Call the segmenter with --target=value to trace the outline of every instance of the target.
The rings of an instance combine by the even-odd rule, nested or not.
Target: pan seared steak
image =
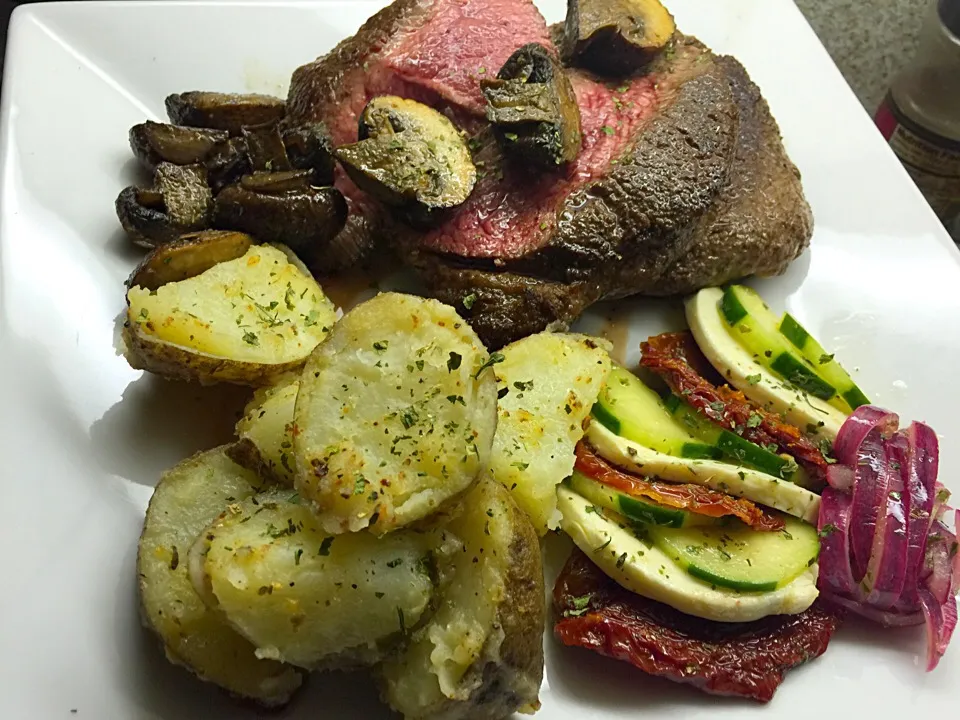
[[[492,348],[556,323],[569,323],[594,301],[636,294],[663,295],[684,293],[750,275],[781,273],[807,246],[813,225],[796,170],[784,153],[777,127],[756,87],[736,60],[715,55],[696,40],[682,35],[638,78],[607,83],[581,70],[568,70],[581,111],[584,143],[578,160],[556,175],[533,170],[503,156],[484,120],[479,78],[496,71],[518,46],[535,41],[553,49],[550,32],[531,0],[396,0],[325,57],[294,72],[287,109],[293,119],[326,121],[336,144],[356,141],[356,119],[371,96],[389,93],[416,99],[443,110],[472,135],[480,179],[471,198],[435,229],[425,234],[401,227],[342,176],[337,183],[351,201],[352,216],[334,254],[352,261],[386,242],[419,271],[433,295],[457,307]]]

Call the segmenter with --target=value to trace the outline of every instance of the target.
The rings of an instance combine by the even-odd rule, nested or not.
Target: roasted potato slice
[[[429,608],[434,589],[432,548],[438,541],[432,534],[403,530],[378,538],[366,532],[333,537],[322,531],[317,518],[290,490],[268,492],[232,505],[202,533],[190,554],[190,569],[195,588],[221,611],[229,623],[256,646],[257,656],[282,661],[307,668],[373,663],[382,658],[384,651],[402,640]]]
[[[623,76],[632,74],[644,68],[658,53],[666,48],[674,37],[676,26],[672,16],[659,0],[569,0],[562,44],[562,54],[565,62],[586,68],[602,75]]]
[[[557,527],[560,519],[557,509],[556,486],[573,472],[575,446],[584,434],[583,423],[589,414],[612,367],[606,341],[581,335],[545,333],[524,338],[502,349],[505,361],[495,367],[499,389],[498,413],[499,417],[490,467],[491,475],[508,489],[522,510],[526,512],[540,536]]]
[[[478,337],[452,308],[433,300],[386,292],[356,307],[337,324],[327,341],[316,350],[304,369],[296,405],[296,485],[302,496],[314,504],[325,530],[334,534],[368,528],[380,535],[425,517],[467,489],[488,463],[496,421],[496,381],[490,368],[501,356],[488,356]]]
[[[283,99],[261,94],[236,94],[200,91],[183,92],[166,97],[165,104],[171,122],[178,125],[224,130],[235,136],[240,136],[243,126],[253,126],[282,120],[286,113],[286,105]]]
[[[481,87],[487,102],[487,118],[494,126],[499,143],[507,153],[513,153],[541,167],[555,169],[576,159],[582,143],[580,110],[572,86],[564,70],[552,52],[540,44],[530,43],[517,50],[502,67],[496,79],[481,81]]]
[[[188,553],[199,534],[229,505],[243,500],[261,490],[261,481],[255,474],[238,466],[228,459],[222,447],[195,456],[164,474],[156,488],[147,510],[137,555],[138,588],[143,622],[159,637],[169,660],[188,669],[203,680],[214,683],[233,693],[269,706],[284,705],[301,684],[302,678],[296,670],[271,660],[258,659],[253,646],[231,628],[217,612],[208,609],[194,589],[188,570]]]
[[[545,618],[543,573],[538,539],[529,521],[502,486],[490,479],[482,479],[464,496],[460,512],[445,525],[446,541],[454,543],[454,551],[438,564],[441,588],[436,612],[424,626],[413,633],[407,648],[377,667],[384,700],[406,718],[420,720],[501,719],[518,710],[536,710],[543,671],[543,635]]]
[[[312,350],[325,339],[336,318],[335,309],[310,274],[289,251],[280,246],[254,245],[240,258],[219,263],[186,280],[166,283],[153,290],[134,285],[127,291],[128,318],[123,331],[127,359],[133,367],[171,377],[207,383],[226,382],[256,386],[269,385],[284,372],[301,368]]]
[[[245,409],[244,415],[237,424],[236,429],[239,441],[232,449],[231,457],[242,466],[255,470],[263,477],[273,479],[285,485],[293,485],[296,473],[293,446],[295,405],[300,385],[299,374],[292,373],[283,378],[274,386],[259,389]]]

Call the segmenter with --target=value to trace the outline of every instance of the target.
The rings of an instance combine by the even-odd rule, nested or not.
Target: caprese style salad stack
[[[703,290],[685,304],[690,332],[663,334],[643,343],[640,370],[614,369],[603,389],[578,452],[574,474],[558,489],[563,529],[578,546],[554,588],[559,640],[628,661],[648,672],[696,685],[710,692],[769,700],[782,680],[784,671],[823,653],[844,611],[852,611],[886,625],[926,624],[928,632],[928,669],[936,667],[956,624],[960,568],[956,536],[950,528],[949,492],[937,481],[938,439],[928,426],[917,422],[900,431],[897,415],[874,406],[841,365],[789,314],[778,316],[747,286]]]

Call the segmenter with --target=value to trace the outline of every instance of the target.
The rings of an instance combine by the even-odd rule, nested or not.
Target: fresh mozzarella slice
[[[709,288],[700,291],[688,300],[685,307],[687,320],[698,346],[710,362],[729,383],[771,412],[783,414],[786,421],[803,430],[816,431],[817,436],[833,441],[846,419],[846,415],[835,407],[790,385],[759,364],[730,334],[717,308],[724,292],[718,288]]]
[[[602,457],[624,470],[643,476],[657,477],[670,482],[699,484],[776,509],[815,525],[819,516],[820,496],[798,485],[755,470],[713,460],[681,458],[654,451],[618,436],[597,422],[591,422],[586,435],[588,440]]]
[[[810,607],[819,594],[816,585],[818,567],[816,563],[785,587],[769,592],[743,592],[711,585],[690,575],[655,545],[643,543],[629,528],[620,526],[605,517],[588,501],[565,486],[558,488],[558,506],[562,514],[561,527],[581,550],[609,576],[626,589],[670,606],[685,613],[717,622],[748,622],[772,615],[801,613]]]

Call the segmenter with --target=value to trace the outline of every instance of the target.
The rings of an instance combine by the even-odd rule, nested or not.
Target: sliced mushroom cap
[[[214,266],[243,256],[254,242],[253,238],[246,234],[232,231],[207,230],[183,235],[176,240],[157,247],[145,257],[127,280],[127,287],[139,286],[153,291],[167,283],[178,282],[199,275]]]
[[[360,116],[358,123],[358,136],[359,140],[411,131],[422,136],[443,135],[450,132],[459,135],[458,131],[447,117],[430,107],[418,102],[396,96],[385,95],[376,97],[369,101]]]
[[[387,204],[405,211],[408,219],[429,222],[440,211],[460,205],[468,198],[476,182],[477,175],[468,146],[455,126],[442,114],[420,103],[386,95],[372,100],[360,117],[359,143],[342,146],[335,151],[337,158],[353,181],[362,189]]]
[[[218,146],[208,158],[205,163],[207,169],[209,185],[216,195],[222,188],[239,181],[241,177],[252,171],[245,140],[241,138],[231,138],[225,143]]]
[[[288,158],[284,141],[277,123],[268,123],[254,126],[246,126],[242,128],[242,135],[245,141],[250,164],[254,172],[280,172],[294,169]]]
[[[213,202],[205,168],[197,165],[181,166],[162,162],[155,171],[155,187],[149,189],[129,187],[121,191],[116,201],[116,211],[122,226],[135,244],[145,247],[154,247],[177,239],[181,234],[209,227]]]
[[[333,187],[315,188],[305,184],[311,171],[295,171],[286,173],[261,174],[244,177],[240,184],[228,186],[215,199],[214,222],[216,227],[241,231],[252,235],[262,242],[286,244],[308,266],[322,260],[329,244],[345,225],[348,211],[346,201],[340,192]]]
[[[227,131],[233,136],[240,136],[243,126],[252,126],[279,121],[285,116],[286,108],[285,101],[279,98],[258,94],[235,94],[195,91],[169,95],[165,102],[169,118],[174,124],[223,130]]]
[[[290,171],[274,172],[270,173],[264,172],[247,175],[242,178],[240,184],[244,189],[271,195],[277,195],[294,192],[308,192],[311,188],[312,171],[308,170],[288,170]]]
[[[158,190],[133,187],[128,187],[120,192],[115,203],[116,212],[121,225],[133,243],[142,247],[151,248],[175,240],[180,234],[179,230],[172,225],[165,211],[162,194]]]
[[[313,171],[312,184],[317,186],[332,185],[334,180],[334,173],[336,162],[333,152],[333,146],[327,129],[321,122],[291,127],[282,128],[282,135],[288,158],[293,167],[299,169],[309,169]]]
[[[212,194],[207,181],[207,170],[201,165],[180,166],[170,163],[161,163],[157,168],[155,174],[155,182],[162,195],[166,211],[173,223],[185,231],[201,230],[209,227],[213,201]]]
[[[511,56],[501,69],[496,80],[482,80],[481,86],[488,103],[487,116],[497,131],[498,140],[507,152],[515,152],[541,167],[552,168],[571,162],[577,157],[582,143],[580,110],[572,87],[563,69],[553,54],[540,44],[532,43],[522,47]]]
[[[564,29],[562,52],[564,61],[607,76],[626,76],[644,68],[672,39],[676,30],[674,19],[659,0],[568,0],[568,9]]]
[[[186,165],[203,163],[221,143],[227,142],[229,136],[227,132],[201,128],[192,128],[148,121],[132,127],[129,133],[130,144],[134,154],[146,168],[152,171],[163,161],[179,165]]]

